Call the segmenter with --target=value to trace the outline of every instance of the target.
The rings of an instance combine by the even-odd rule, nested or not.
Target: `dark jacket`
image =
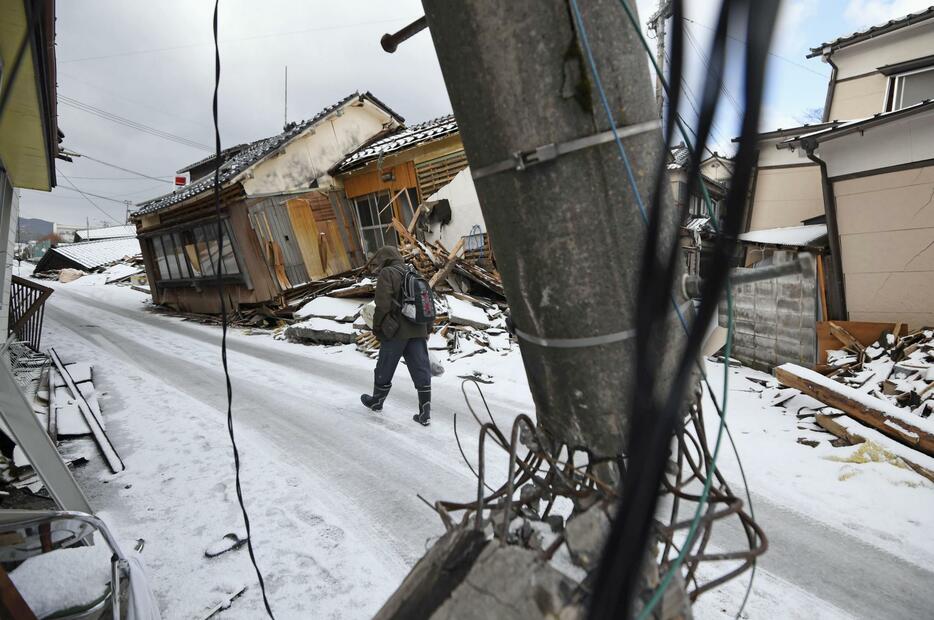
[[[406,340],[412,338],[428,338],[430,326],[416,324],[402,316],[400,301],[403,276],[406,266],[401,255],[396,247],[387,245],[377,250],[371,261],[372,268],[378,275],[375,291],[375,309],[373,321],[373,330],[378,339]]]

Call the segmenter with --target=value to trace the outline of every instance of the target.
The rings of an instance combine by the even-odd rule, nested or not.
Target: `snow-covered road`
[[[266,576],[274,608],[279,618],[366,617],[375,611],[425,549],[426,541],[442,532],[441,520],[419,499],[470,499],[477,482],[463,463],[453,435],[453,412],[467,457],[475,462],[477,426],[466,410],[458,379],[450,372],[435,384],[433,425],[425,430],[409,420],[417,399],[404,370],[400,368],[386,411],[377,416],[361,408],[357,395],[370,387],[372,362],[349,349],[299,346],[234,331],[228,342],[234,394],[234,413],[244,465],[244,489],[251,515],[259,563]],[[45,344],[55,346],[64,358],[92,362],[98,388],[110,392],[103,404],[114,443],[121,449],[129,470],[115,479],[90,466],[78,473],[94,504],[107,513],[125,538],[147,537],[146,553],[166,618],[197,617],[229,591],[251,586],[223,617],[256,618],[262,611],[245,550],[206,561],[202,550],[239,524],[224,413],[224,383],[219,361],[220,330],[151,313],[127,288],[59,286],[47,305]],[[933,573],[882,549],[757,497],[757,516],[772,540],[769,552],[761,562],[762,578],[749,610],[752,617],[842,617],[891,618],[922,617],[934,607]],[[484,390],[501,427],[518,413],[531,411],[531,400],[515,360],[486,355],[460,361],[456,371],[476,370],[494,373],[498,381]],[[698,617],[728,617],[735,612],[736,593],[743,578],[731,585],[729,596],[702,596]],[[505,469],[505,458],[494,455],[486,467],[495,480]]]

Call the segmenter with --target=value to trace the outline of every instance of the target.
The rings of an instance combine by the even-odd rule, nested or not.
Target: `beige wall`
[[[831,57],[838,68],[837,79],[843,79],[872,72],[883,66],[896,64],[930,55],[934,49],[934,19],[929,19],[919,24],[903,28],[891,33],[873,38],[837,51]]]
[[[934,326],[934,167],[925,167],[834,182],[848,312],[850,320],[883,321],[903,321],[914,327],[923,325]]]
[[[830,109],[829,120],[845,120],[863,118],[884,111],[884,102],[888,78],[880,72],[842,82],[836,84]]]
[[[758,169],[749,230],[759,230],[780,227],[799,226],[803,220],[824,214],[821,184],[820,169],[816,164],[777,168],[762,168]]]

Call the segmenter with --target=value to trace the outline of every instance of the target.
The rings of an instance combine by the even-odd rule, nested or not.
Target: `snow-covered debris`
[[[350,344],[354,342],[355,332],[353,325],[349,323],[340,322],[330,319],[315,317],[289,326],[285,331],[285,336],[291,340],[303,342],[308,341],[319,344]]]
[[[86,607],[101,599],[110,592],[108,586],[111,579],[111,551],[102,541],[93,546],[59,549],[28,558],[9,574],[10,579],[36,617],[45,618],[69,609]]]
[[[448,316],[451,323],[470,326],[480,329],[485,329],[491,327],[491,322],[487,314],[484,310],[470,302],[460,299],[451,295],[446,295],[445,299],[448,309]]]
[[[326,296],[322,296],[314,299],[293,313],[295,318],[302,319],[313,317],[331,319],[342,322],[352,322],[358,315],[362,306],[366,303],[366,300],[355,298],[341,298]]]

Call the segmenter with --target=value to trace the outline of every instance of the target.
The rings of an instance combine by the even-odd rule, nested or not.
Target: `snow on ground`
[[[797,437],[809,434],[799,430],[795,407],[772,407],[753,389],[761,387],[748,380],[747,376],[769,377],[746,368],[730,368],[727,421],[737,444],[750,486],[756,493],[770,497],[785,507],[844,531],[920,566],[931,566],[934,562],[934,537],[930,534],[934,519],[934,484],[916,473],[885,462],[862,462],[853,456],[858,447],[835,448],[829,445],[830,435],[815,448],[797,443]],[[740,480],[739,467],[725,438],[719,465],[731,482]],[[722,392],[723,364],[707,361],[707,374],[719,401]],[[706,429],[711,450],[715,442],[716,425],[708,423]],[[704,408],[705,412],[715,411],[707,393]]]
[[[534,411],[518,348],[445,361],[445,375],[435,379],[433,425],[425,430],[410,421],[416,396],[402,367],[383,414],[376,416],[360,408],[357,394],[370,388],[374,363],[350,346],[305,346],[275,339],[269,330],[233,329],[228,336],[237,437],[243,463],[243,486],[254,529],[256,552],[278,618],[360,618],[371,617],[442,528],[439,518],[418,499],[469,499],[477,484],[462,461],[453,434],[453,414],[467,458],[476,463],[478,425],[468,416],[461,391],[462,376],[490,376],[494,383],[481,386],[501,427],[508,425],[517,413]],[[104,510],[128,549],[136,537],[146,538],[145,557],[166,618],[195,617],[246,584],[247,591],[220,618],[254,618],[262,615],[262,605],[245,547],[208,560],[203,551],[243,528],[233,486],[232,458],[224,416],[223,377],[218,368],[220,329],[152,312],[148,295],[90,279],[82,285],[49,283],[56,291],[48,303],[44,344],[55,346],[65,359],[92,362],[109,431],[129,469],[116,478],[103,472],[99,458],[77,473],[94,506]],[[934,512],[932,485],[919,476],[885,463],[846,463],[827,458],[849,454],[843,449],[799,445],[795,413],[767,405],[742,376],[753,371],[731,369],[728,419],[759,505],[780,517],[785,507],[796,512],[791,529],[816,525],[811,539],[823,538],[831,548],[842,531],[924,567],[932,565],[934,537],[927,536]],[[744,618],[804,617],[839,618],[847,614],[808,592],[794,568],[803,550],[778,544],[765,556]],[[697,618],[732,618],[742,598],[748,574],[700,598],[696,608]],[[737,462],[726,444],[719,463],[735,490],[741,492]],[[819,553],[808,561],[829,574],[838,568],[829,554]],[[494,454],[486,464],[491,477],[502,476],[506,459]],[[708,362],[710,381],[719,395],[723,365]],[[470,385],[471,400],[480,412],[483,406]],[[845,572],[828,577],[849,585]],[[712,447],[715,424],[707,422]]]

